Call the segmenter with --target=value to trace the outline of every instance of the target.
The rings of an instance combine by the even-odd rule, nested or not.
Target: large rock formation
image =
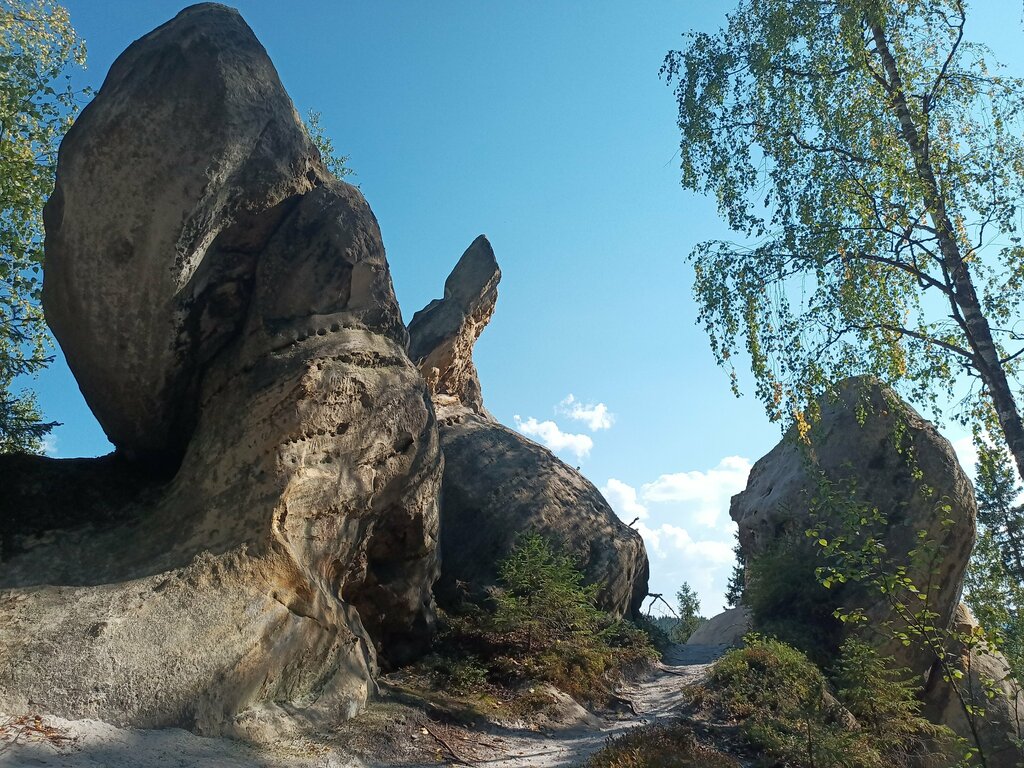
[[[925,685],[925,702],[932,717],[974,743],[962,706],[946,681],[936,654],[914,633],[906,646],[896,634],[907,629],[906,614],[926,610],[922,622],[955,636],[968,623],[958,609],[965,571],[974,542],[976,510],[973,489],[949,442],[928,422],[888,388],[867,377],[841,382],[835,396],[823,398],[804,440],[795,429],[753,467],[745,490],[733,498],[730,513],[738,525],[742,551],[748,562],[782,544],[807,544],[807,531],[814,528],[826,542],[841,537],[846,552],[862,552],[869,535],[873,537],[869,556],[859,561],[865,572],[907,577],[914,589],[897,587],[889,600],[863,582],[834,586],[830,593],[838,609],[863,611],[868,621],[842,625],[845,632],[856,632],[899,665],[911,669]],[[1009,744],[1019,727],[1019,696],[1004,686],[991,703],[981,737],[990,768],[1016,767],[1020,752]],[[1005,663],[958,646],[951,653],[964,668],[965,690],[984,676],[1005,678]]]
[[[493,314],[497,299],[497,287],[502,275],[487,237],[480,234],[465,252],[446,281],[443,298],[434,300],[415,314],[409,326],[410,340],[409,356],[423,372],[435,402],[450,405],[461,404],[475,412],[486,416],[479,379],[472,355],[473,346]]]
[[[889,389],[869,379],[856,378],[839,384],[836,396],[823,398],[817,405],[821,412],[803,441],[793,429],[772,451],[753,465],[745,491],[733,497],[730,513],[739,526],[739,539],[745,559],[756,558],[782,541],[807,542],[806,531],[817,526],[826,540],[845,535],[850,550],[860,545],[856,537],[871,529],[876,534],[891,567],[907,567],[907,574],[922,591],[927,589],[940,626],[949,626],[959,598],[968,559],[974,543],[976,509],[972,487],[947,439]],[[892,611],[882,600],[859,606],[860,592],[850,588],[851,607],[866,608],[873,622],[890,620]],[[838,517],[858,510],[857,519],[877,508],[883,520],[846,530]],[[903,663],[921,672],[931,663],[893,646],[892,650]],[[925,557],[921,541],[927,541],[935,554]]]
[[[61,148],[56,189],[46,211],[45,308],[85,396],[118,449],[118,458],[69,463],[16,457],[4,461],[3,542],[0,575],[0,711],[36,710],[138,726],[184,725],[205,732],[260,733],[269,720],[351,716],[367,698],[378,659],[400,660],[428,639],[434,614],[430,587],[437,574],[437,500],[442,467],[434,415],[422,378],[405,353],[407,342],[376,220],[359,191],[327,174],[264,50],[238,14],[222,5],[193,6],[131,46],[115,63],[95,100],[84,110]],[[112,496],[82,492],[76,509],[62,510],[54,496],[67,481],[75,488],[111,488]]]
[[[415,315],[409,327],[411,356],[419,366],[432,391],[445,463],[441,515],[441,577],[436,588],[439,600],[453,606],[464,600],[480,603],[497,586],[497,563],[510,553],[521,533],[538,532],[566,549],[581,563],[587,582],[599,585],[598,606],[618,615],[637,614],[647,593],[648,562],[641,536],[619,520],[594,485],[547,450],[494,420],[484,408],[471,348],[494,311],[500,272],[488,241],[480,235],[466,251],[445,283],[444,299],[435,300]]]
[[[976,730],[985,752],[986,765],[996,768],[1018,768],[1023,758],[1021,744],[1024,739],[1024,693],[1019,682],[1010,677],[1010,670],[1004,655],[986,646],[979,625],[968,607],[960,603],[954,615],[954,636],[950,649],[951,668],[961,675],[956,681],[959,695],[953,684],[942,675],[932,675],[925,691],[925,714],[935,721],[948,725],[969,744],[975,743],[972,730]],[[973,727],[960,696],[976,710]]]

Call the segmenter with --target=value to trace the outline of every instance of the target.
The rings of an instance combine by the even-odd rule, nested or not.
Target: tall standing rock
[[[85,108],[61,143],[55,190],[45,208],[46,260],[43,300],[47,320],[66,355],[89,406],[113,443],[124,452],[180,459],[196,422],[197,373],[240,329],[258,253],[295,201],[327,175],[267,54],[238,13],[215,3],[188,7],[174,19],[132,44],[113,64],[96,99]]]
[[[332,721],[355,714],[369,695],[379,659],[401,661],[428,641],[433,620],[432,584],[437,575],[438,497],[442,466],[434,415],[422,377],[411,362],[377,222],[358,190],[327,175],[262,47],[236,12],[218,4],[192,7],[127,49],[62,146],[56,191],[47,209],[46,308],[59,341],[87,397],[119,450],[117,459],[68,463],[38,458],[0,461],[0,472],[19,466],[0,503],[4,530],[0,579],[0,711],[45,711],[145,727],[177,725],[207,732],[269,737],[296,720]],[[81,493],[81,508],[55,515],[47,495],[67,478],[86,489],[90,476],[116,494]]]
[[[471,350],[494,311],[500,271],[488,240],[482,235],[470,245],[445,283],[444,299],[434,300],[414,316],[410,326],[410,353],[428,383],[438,418],[438,427],[445,460],[441,515],[441,576],[437,586],[438,600],[453,606],[464,600],[483,602],[498,584],[498,563],[511,552],[521,533],[538,532],[563,548],[580,563],[587,582],[598,586],[598,606],[619,616],[638,614],[647,592],[648,562],[641,535],[621,522],[592,483],[547,450],[498,422],[485,410]]]
[[[960,597],[964,574],[975,539],[976,508],[972,485],[961,468],[949,441],[890,389],[869,378],[853,378],[839,384],[836,396],[823,398],[818,404],[820,411],[804,441],[799,438],[795,428],[770,452],[752,467],[745,490],[733,497],[729,515],[738,523],[741,550],[747,559],[755,558],[784,541],[807,542],[806,531],[817,526],[825,537],[845,536],[853,549],[858,531],[845,530],[835,515],[841,511],[827,499],[830,493],[843,505],[849,500],[864,510],[877,509],[886,521],[883,529],[876,532],[892,568],[903,566],[918,588],[927,591],[939,626],[949,626]],[[903,664],[923,673],[932,661],[896,645],[891,649]],[[844,606],[865,608],[876,623],[893,618],[889,605],[877,598],[873,604]],[[933,558],[912,557],[910,553],[921,550],[922,536],[937,550]],[[860,601],[858,590],[852,590],[852,599]]]
[[[977,627],[959,603],[965,571],[975,539],[976,506],[971,482],[963,471],[950,443],[926,420],[888,388],[869,378],[853,378],[839,384],[837,395],[818,402],[820,412],[802,442],[795,430],[753,466],[745,491],[733,497],[730,514],[737,523],[742,551],[748,562],[785,543],[807,542],[806,531],[812,528],[827,540],[843,537],[843,548],[856,552],[868,530],[877,538],[870,554],[890,577],[908,577],[920,594],[896,588],[893,596],[906,607],[899,610],[876,590],[851,582],[829,591],[838,609],[865,611],[867,623],[842,625],[846,633],[854,631],[900,665],[913,671],[924,686],[925,714],[952,729],[972,746],[977,733],[989,768],[1015,768],[1021,754],[1011,741],[1020,737],[1020,715],[1024,707],[1019,692],[1005,680],[1008,670],[1000,654],[967,648],[957,638]],[[961,677],[957,683],[967,704],[977,708],[973,730],[964,707],[932,649],[913,632],[907,645],[893,634],[906,629],[906,614],[922,610],[923,625],[936,627],[931,636],[950,639],[947,660]],[[989,700],[982,680],[987,676],[993,684]],[[859,512],[852,520],[842,521],[844,510]],[[795,589],[821,589],[815,584],[795,585]],[[875,509],[883,522],[874,521]]]

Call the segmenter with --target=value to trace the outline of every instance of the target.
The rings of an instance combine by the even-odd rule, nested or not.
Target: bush
[[[606,747],[594,755],[584,764],[585,768],[740,768],[740,762],[716,750],[698,743],[690,729],[681,724],[656,725],[633,729],[620,736],[610,738]]]
[[[749,581],[744,594],[744,601],[751,611],[753,628],[759,633],[776,638],[804,652],[817,663],[826,664],[838,655],[843,630],[842,623],[832,613],[842,599],[846,585],[837,585],[828,590],[818,581],[817,570],[823,563],[820,551],[805,543],[783,542],[773,549],[753,559],[749,566]]]
[[[948,739],[950,733],[920,718],[913,687],[902,681],[900,673],[891,671],[870,647],[852,640],[844,644],[836,669],[835,693],[823,673],[804,653],[777,640],[749,634],[746,647],[728,652],[711,670],[708,683],[699,698],[702,705],[716,709],[722,715],[738,721],[742,736],[755,750],[794,768],[821,768],[825,766],[848,766],[852,768],[894,768],[919,763],[927,741]]]
[[[460,614],[442,614],[434,659],[430,672],[442,684],[456,683],[462,692],[492,685],[515,689],[528,679],[547,682],[572,696],[587,702],[602,703],[611,695],[613,686],[626,671],[657,659],[658,654],[644,630],[599,611],[594,604],[596,589],[583,583],[583,575],[571,558],[537,534],[524,536],[499,568],[502,591],[496,596],[494,611],[470,608]],[[467,659],[478,661],[485,671],[484,675],[464,669]]]

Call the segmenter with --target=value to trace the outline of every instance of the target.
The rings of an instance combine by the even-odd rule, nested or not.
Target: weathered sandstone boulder
[[[1024,738],[1024,694],[1019,683],[1012,678],[1005,657],[985,645],[976,620],[968,607],[960,603],[954,617],[954,627],[957,639],[950,650],[954,669],[962,675],[957,682],[961,697],[978,710],[974,725],[978,732],[984,751],[987,765],[997,768],[1016,768],[1024,758],[1020,745]],[[967,712],[953,686],[940,675],[933,675],[925,692],[925,714],[935,721],[948,725],[957,734],[973,745],[974,739]],[[958,639],[975,637],[970,646]]]
[[[736,646],[740,645],[743,637],[750,629],[750,610],[741,605],[726,610],[702,623],[693,633],[687,641],[687,645],[719,645]]]
[[[485,235],[479,235],[464,253],[445,283],[444,298],[434,300],[415,314],[409,326],[410,340],[409,356],[423,373],[435,402],[463,405],[478,413],[485,415],[479,378],[472,357],[473,346],[493,315],[501,273],[489,242]]]
[[[805,531],[813,527],[826,540],[845,537],[843,549],[856,553],[870,531],[876,542],[866,567],[893,575],[903,572],[918,591],[895,589],[892,601],[862,584],[849,583],[830,589],[838,608],[864,610],[867,622],[842,625],[918,675],[924,686],[925,712],[935,723],[947,725],[974,744],[963,706],[945,677],[937,656],[913,632],[906,647],[893,634],[907,628],[893,602],[905,606],[900,611],[929,611],[920,618],[953,637],[976,630],[977,624],[959,602],[964,574],[975,539],[976,506],[972,487],[947,439],[891,390],[868,378],[854,378],[839,384],[837,396],[819,401],[820,414],[802,443],[793,432],[753,467],[745,490],[732,498],[731,515],[738,524],[742,551],[748,562],[783,542],[807,542]],[[1019,690],[1008,680],[1006,663],[998,654],[984,653],[953,641],[949,653],[964,677],[957,685],[987,711],[976,723],[989,768],[1016,768],[1022,755],[1011,739],[1018,737],[1023,707]],[[985,698],[982,680],[993,681],[992,699]],[[849,526],[840,518],[856,510]]]
[[[865,531],[872,530],[885,549],[886,568],[904,567],[916,586],[928,595],[939,626],[949,626],[958,602],[967,562],[974,543],[976,508],[972,487],[947,439],[888,388],[868,378],[852,378],[837,386],[837,395],[819,400],[820,413],[803,442],[794,430],[752,468],[745,490],[732,498],[730,513],[738,525],[742,552],[749,561],[783,541],[807,542],[806,531],[817,526],[823,538],[846,537],[851,552]],[[893,619],[890,607],[876,595],[864,597],[862,591],[850,587],[844,594],[851,602],[840,607],[866,609],[873,623]],[[896,643],[886,648],[903,664],[923,673],[932,661]],[[852,510],[879,510],[883,523],[855,522],[853,531],[845,529],[839,518]],[[921,541],[927,541],[934,552],[925,556]]]
[[[494,310],[500,273],[489,243],[482,235],[471,245],[445,283],[445,296],[415,315],[410,326],[410,349],[431,389],[445,461],[441,513],[441,576],[436,588],[439,600],[446,605],[485,601],[497,585],[497,563],[510,553],[521,533],[538,532],[571,553],[581,565],[587,582],[599,585],[598,606],[619,616],[638,614],[647,592],[648,562],[641,535],[621,522],[592,483],[544,448],[494,420],[484,407],[471,349]]]
[[[400,661],[428,641],[434,616],[430,587],[437,575],[438,497],[442,466],[434,415],[422,377],[411,363],[376,219],[358,190],[326,175],[261,45],[235,11],[209,3],[191,8],[126,50],[62,147],[57,189],[47,211],[46,309],[73,370],[120,452],[114,457],[80,462],[5,456],[0,464],[6,490],[0,501],[0,710],[98,718],[133,727],[184,726],[203,732],[271,737],[286,725],[354,715],[371,692],[378,659]]]
[[[179,460],[197,422],[196,398],[202,367],[238,333],[255,270],[255,257],[300,195],[312,189],[326,173],[269,58],[239,14],[221,5],[203,4],[185,9],[173,20],[132,44],[113,64],[96,99],[86,107],[61,144],[56,187],[45,209],[47,261],[43,297],[47,320],[60,342],[86,399],[113,444],[131,454],[164,454]]]

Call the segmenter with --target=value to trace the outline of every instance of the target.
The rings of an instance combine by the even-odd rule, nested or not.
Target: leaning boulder
[[[0,504],[4,532],[0,570],[0,710],[97,719],[135,727],[183,726],[205,733],[270,737],[298,721],[329,722],[356,714],[372,690],[378,662],[401,662],[428,642],[434,617],[431,586],[437,576],[438,497],[442,466],[434,415],[423,380],[410,360],[377,221],[358,189],[327,176],[260,44],[236,12],[218,4],[195,6],[128,48],[62,147],[56,192],[47,210],[46,309],[73,371],[119,451],[115,458],[68,462],[26,457],[0,457],[0,473],[8,480]],[[62,513],[72,488],[79,505]]]
[[[964,573],[975,538],[976,507],[972,487],[947,439],[890,389],[869,378],[853,378],[838,385],[836,395],[824,397],[815,405],[819,413],[803,436],[795,426],[775,448],[753,466],[745,490],[732,498],[730,513],[738,525],[743,557],[749,561],[782,544],[808,542],[806,531],[816,528],[826,541],[842,536],[851,552],[862,544],[865,532],[873,532],[885,569],[906,568],[906,576],[926,595],[939,627],[950,627],[962,586]],[[878,597],[850,587],[838,608],[864,610],[875,624],[896,619],[890,604]],[[903,665],[922,673],[932,665],[926,654],[895,642],[884,647]],[[840,520],[856,512],[854,520]]]
[[[297,200],[327,175],[267,54],[238,13],[213,3],[187,7],[176,18],[133,43],[113,64],[95,100],[85,108],[61,143],[54,191],[45,208],[46,260],[43,300],[47,320],[59,341],[89,406],[115,446],[131,455],[181,458],[196,424],[199,377],[204,365],[239,333],[258,253]]]
[[[538,532],[572,555],[580,565],[588,583],[598,586],[598,607],[620,616],[638,614],[647,592],[648,562],[642,539],[636,531],[621,522],[593,484],[546,449],[496,421],[484,408],[471,348],[494,311],[500,272],[488,241],[480,235],[466,251],[445,284],[445,295],[415,315],[410,326],[410,350],[431,390],[445,462],[441,514],[441,576],[435,591],[444,605],[486,601],[498,584],[498,563],[510,553],[522,533]]]
[[[1015,768],[1020,761],[1019,740],[1024,703],[1002,656],[984,648],[983,634],[959,600],[965,571],[975,539],[976,506],[972,486],[947,439],[887,387],[868,377],[842,381],[835,394],[816,403],[817,416],[802,434],[797,428],[753,467],[745,490],[732,498],[731,515],[738,524],[742,553],[749,562],[781,545],[808,542],[807,531],[850,552],[865,556],[846,561],[864,570],[845,584],[831,584],[832,606],[848,614],[858,610],[867,621],[842,624],[843,635],[855,633],[901,667],[909,668],[923,683],[924,712],[933,722],[948,726],[974,746],[976,734],[989,768]],[[866,573],[888,574],[889,593],[885,596],[855,578]],[[908,630],[908,617],[916,613],[933,643]],[[948,640],[937,655],[935,638]]]

